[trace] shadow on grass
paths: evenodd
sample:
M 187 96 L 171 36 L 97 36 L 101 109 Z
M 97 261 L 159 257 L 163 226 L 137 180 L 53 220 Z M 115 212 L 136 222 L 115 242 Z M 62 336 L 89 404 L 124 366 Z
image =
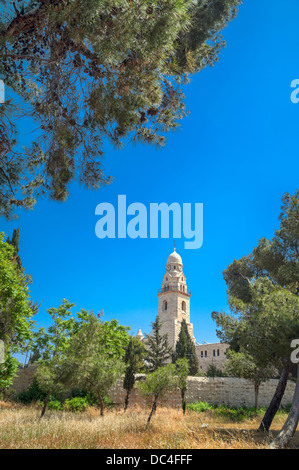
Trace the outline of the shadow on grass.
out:
M 242 447 L 241 443 L 246 441 L 246 446 L 252 444 L 252 448 L 263 447 L 268 448 L 270 444 L 280 431 L 276 430 L 271 431 L 271 429 L 269 433 L 249 429 L 235 428 L 229 428 L 214 426 L 208 427 L 202 430 L 202 434 L 206 435 L 205 436 L 205 440 L 209 436 L 210 440 L 214 442 L 224 442 L 227 444 L 227 448 L 229 448 L 230 444 L 235 447 L 236 442 L 240 441 L 240 447 Z M 290 444 L 289 449 L 299 449 L 299 431 L 296 432 Z M 201 441 L 201 433 L 199 430 L 198 435 L 198 440 Z

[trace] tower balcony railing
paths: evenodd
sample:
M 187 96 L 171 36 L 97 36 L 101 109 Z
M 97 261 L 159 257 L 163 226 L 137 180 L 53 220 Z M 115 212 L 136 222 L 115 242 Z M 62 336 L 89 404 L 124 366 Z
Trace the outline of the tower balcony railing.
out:
M 178 286 L 168 286 L 160 289 L 158 289 L 158 294 L 162 293 L 171 292 L 177 292 L 183 294 L 191 295 L 191 290 L 184 290 L 186 291 L 181 290 Z

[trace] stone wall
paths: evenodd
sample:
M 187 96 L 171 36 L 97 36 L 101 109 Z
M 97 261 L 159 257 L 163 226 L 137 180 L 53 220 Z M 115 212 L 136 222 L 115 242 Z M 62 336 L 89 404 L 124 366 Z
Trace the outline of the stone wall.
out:
M 192 403 L 201 401 L 205 401 L 211 404 L 220 405 L 222 404 L 239 407 L 244 406 L 254 406 L 254 385 L 249 381 L 244 379 L 234 378 L 225 378 L 189 377 L 186 398 L 188 403 Z M 259 406 L 268 406 L 274 394 L 278 380 L 272 379 L 261 385 L 259 395 Z M 125 391 L 122 386 L 122 381 L 119 381 L 117 385 L 112 391 L 110 395 L 111 399 L 116 405 L 123 406 L 125 395 Z M 181 407 L 181 402 L 180 391 L 168 394 L 166 399 L 160 400 L 160 404 L 171 407 Z M 136 386 L 130 398 L 130 406 L 139 405 L 143 406 L 150 402 L 142 397 L 139 392 Z M 284 406 L 292 402 L 295 386 L 295 382 L 289 381 L 283 398 L 282 405 Z
M 254 387 L 252 383 L 246 379 L 232 378 L 223 378 L 217 377 L 213 378 L 201 377 L 189 377 L 188 379 L 186 399 L 188 403 L 203 401 L 216 405 L 225 404 L 229 406 L 254 406 Z M 15 380 L 12 388 L 17 393 L 28 389 L 33 379 L 37 366 L 35 365 L 29 365 L 28 367 L 19 369 L 18 376 Z M 275 378 L 261 384 L 259 395 L 259 406 L 268 406 L 272 398 L 278 382 Z M 110 396 L 111 400 L 118 406 L 123 406 L 126 393 L 122 386 L 123 381 L 119 380 L 115 388 L 111 391 Z M 181 399 L 180 392 L 177 391 L 172 393 L 168 393 L 166 399 L 160 400 L 160 404 L 171 407 L 181 407 Z M 140 395 L 138 388 L 135 383 L 135 387 L 130 397 L 130 406 L 134 405 L 147 406 L 151 401 Z M 292 402 L 293 396 L 295 389 L 295 382 L 289 380 L 287 386 L 282 402 L 283 407 Z M 139 375 L 138 380 L 144 380 L 145 376 Z
M 190 377 L 188 380 L 187 401 L 190 403 L 198 401 L 205 401 L 216 405 L 225 404 L 229 406 L 254 406 L 254 387 L 253 383 L 246 379 L 232 378 L 227 377 L 223 378 L 217 377 L 213 378 L 201 377 Z M 272 379 L 260 385 L 259 398 L 259 406 L 268 406 L 272 398 L 278 383 L 278 379 Z M 289 381 L 281 404 L 284 406 L 292 402 L 295 389 L 295 382 Z

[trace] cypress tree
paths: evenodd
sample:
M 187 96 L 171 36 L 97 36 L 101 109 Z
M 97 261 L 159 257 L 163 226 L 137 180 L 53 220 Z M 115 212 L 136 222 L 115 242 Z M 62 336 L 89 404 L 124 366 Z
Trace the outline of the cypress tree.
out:
M 189 365 L 189 375 L 194 376 L 199 372 L 199 368 L 198 359 L 196 354 L 195 345 L 190 336 L 187 325 L 184 319 L 181 324 L 181 328 L 178 340 L 176 344 L 176 349 L 173 355 L 173 362 L 175 362 L 179 359 L 187 358 Z
M 15 251 L 14 256 L 14 260 L 16 263 L 17 267 L 19 271 L 22 271 L 22 266 L 21 259 L 19 253 L 19 228 L 17 229 L 13 229 L 12 241 L 8 237 L 7 242 L 8 243 L 13 246 Z
M 148 368 L 150 372 L 153 372 L 159 368 L 164 366 L 171 357 L 173 352 L 168 342 L 168 335 L 161 335 L 161 329 L 162 325 L 160 320 L 157 315 L 155 322 L 152 323 L 152 331 L 150 335 L 146 335 L 145 343 L 148 351 L 147 352 L 146 360 L 148 363 Z
M 124 359 L 126 364 L 126 368 L 123 386 L 127 393 L 126 394 L 124 406 L 124 411 L 125 413 L 128 406 L 130 393 L 133 389 L 135 382 L 135 375 L 142 368 L 143 364 L 143 359 L 146 353 L 145 347 L 141 341 L 137 338 L 131 338 L 126 350 Z

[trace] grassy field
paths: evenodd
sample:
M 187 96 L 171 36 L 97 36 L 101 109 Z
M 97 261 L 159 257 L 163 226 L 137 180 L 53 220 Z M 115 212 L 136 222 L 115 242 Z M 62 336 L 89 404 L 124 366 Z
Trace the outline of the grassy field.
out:
M 240 449 L 266 449 L 269 443 L 281 428 L 287 415 L 281 412 L 276 417 L 269 436 L 255 432 L 261 420 L 262 415 L 253 413 L 237 416 L 230 415 L 230 412 L 220 413 L 213 409 L 208 409 L 203 412 L 187 410 L 185 417 L 180 410 L 159 407 L 147 432 L 145 428 L 148 410 L 135 408 L 129 409 L 125 415 L 122 410 L 106 410 L 106 415 L 102 418 L 98 409 L 88 408 L 84 413 L 76 413 L 48 410 L 43 420 L 39 422 L 40 406 L 24 406 L 6 402 L 0 402 L 0 449 L 22 449 L 26 448 L 43 449 L 47 448 L 54 449 L 66 448 L 99 449 L 219 449 L 227 448 Z M 297 434 L 292 443 L 292 448 L 299 447 L 299 437 Z

